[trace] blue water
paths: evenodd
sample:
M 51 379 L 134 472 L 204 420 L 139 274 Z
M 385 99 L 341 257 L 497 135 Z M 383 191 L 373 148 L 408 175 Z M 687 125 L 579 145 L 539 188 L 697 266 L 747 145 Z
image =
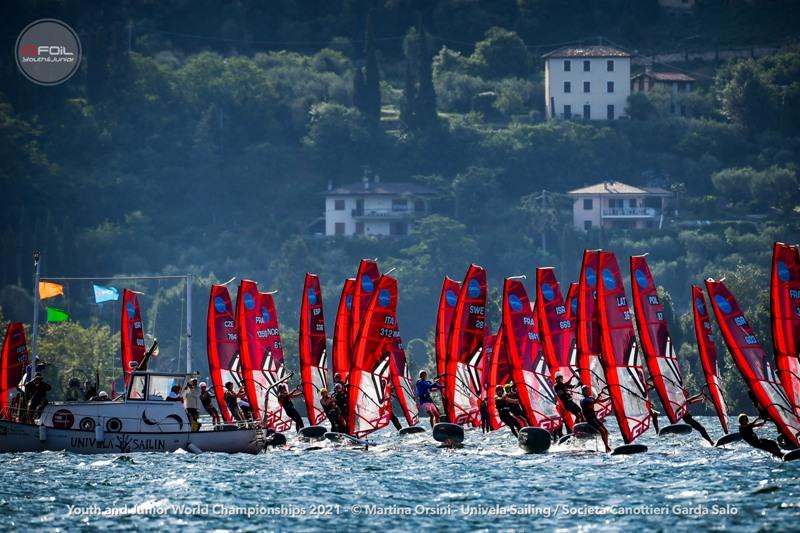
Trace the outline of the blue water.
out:
M 186 453 L 85 456 L 66 453 L 12 454 L 0 457 L 3 465 L 0 511 L 4 528 L 78 529 L 134 528 L 147 531 L 189 527 L 205 530 L 374 530 L 378 529 L 535 530 L 627 530 L 634 528 L 672 529 L 797 530 L 800 513 L 800 462 L 782 463 L 741 443 L 722 450 L 709 447 L 696 435 L 658 438 L 651 432 L 638 440 L 651 448 L 645 455 L 618 457 L 592 452 L 593 441 L 583 450 L 558 446 L 545 455 L 523 455 L 506 429 L 486 436 L 468 430 L 465 448 L 453 450 L 439 448 L 428 433 L 401 438 L 388 429 L 373 435 L 378 444 L 367 451 L 328 446 L 314 452 L 290 438 L 290 449 L 267 452 L 258 456 Z M 699 417 L 715 437 L 721 434 L 714 418 Z

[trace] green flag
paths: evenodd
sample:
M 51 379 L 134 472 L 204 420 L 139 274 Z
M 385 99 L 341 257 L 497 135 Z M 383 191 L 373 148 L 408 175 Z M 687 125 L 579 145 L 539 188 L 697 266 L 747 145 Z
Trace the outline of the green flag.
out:
M 69 316 L 67 312 L 61 309 L 56 308 L 52 307 L 47 307 L 47 322 L 63 322 L 68 320 Z

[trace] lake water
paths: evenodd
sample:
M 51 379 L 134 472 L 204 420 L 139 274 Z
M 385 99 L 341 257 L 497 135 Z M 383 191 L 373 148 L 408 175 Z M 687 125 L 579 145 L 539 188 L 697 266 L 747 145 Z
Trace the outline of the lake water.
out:
M 440 449 L 427 432 L 401 439 L 393 430 L 383 429 L 372 437 L 378 444 L 366 451 L 327 445 L 313 452 L 290 437 L 290 448 L 254 455 L 155 453 L 90 457 L 65 453 L 11 454 L 0 457 L 3 465 L 0 514 L 4 528 L 133 528 L 144 530 L 187 528 L 207 530 L 414 530 L 431 529 L 482 530 L 515 529 L 612 530 L 657 529 L 797 530 L 800 516 L 800 461 L 785 464 L 740 443 L 721 450 L 707 446 L 698 435 L 657 438 L 651 431 L 638 440 L 651 448 L 646 454 L 616 457 L 594 452 L 594 440 L 583 449 L 560 446 L 543 455 L 524 455 L 506 429 L 487 435 L 470 429 L 463 449 Z M 715 438 L 722 435 L 715 418 L 699 417 Z

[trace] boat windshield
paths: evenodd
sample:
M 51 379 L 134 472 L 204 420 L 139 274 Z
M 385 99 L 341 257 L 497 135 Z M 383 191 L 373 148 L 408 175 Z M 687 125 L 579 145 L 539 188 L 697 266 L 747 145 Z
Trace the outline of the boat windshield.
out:
M 188 376 L 178 375 L 135 374 L 132 379 L 130 385 L 128 399 L 133 400 L 156 400 L 181 399 L 181 394 Z M 176 388 L 172 398 L 170 398 L 170 394 L 173 388 Z

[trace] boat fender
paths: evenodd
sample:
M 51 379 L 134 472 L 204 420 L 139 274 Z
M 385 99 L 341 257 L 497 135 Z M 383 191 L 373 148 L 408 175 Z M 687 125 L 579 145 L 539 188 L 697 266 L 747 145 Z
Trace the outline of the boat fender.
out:
M 190 442 L 187 446 L 188 451 L 195 454 L 199 454 L 203 453 L 202 449 L 200 448 L 195 444 Z
M 95 439 L 98 443 L 101 442 L 105 441 L 105 433 L 104 428 L 102 424 L 97 424 L 95 427 Z
M 45 425 L 44 424 L 40 424 L 38 433 L 39 433 L 38 437 L 41 442 L 45 442 L 47 439 L 47 429 Z

